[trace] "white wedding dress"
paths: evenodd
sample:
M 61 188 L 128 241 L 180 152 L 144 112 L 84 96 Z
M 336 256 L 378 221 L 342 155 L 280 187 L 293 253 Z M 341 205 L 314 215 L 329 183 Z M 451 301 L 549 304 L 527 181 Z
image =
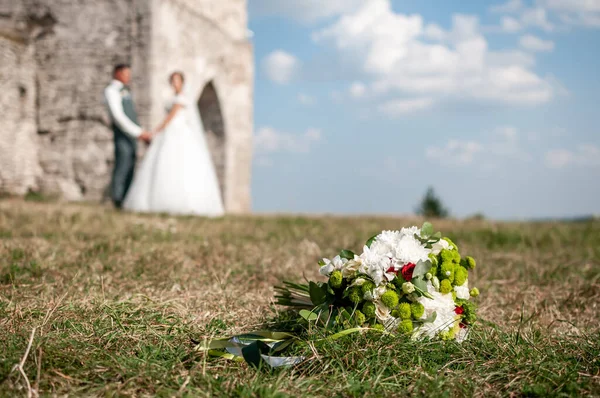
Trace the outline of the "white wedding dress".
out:
M 126 209 L 137 212 L 145 212 L 210 216 L 214 217 L 223 215 L 224 211 L 219 187 L 214 168 L 204 135 L 201 121 L 196 129 L 191 122 L 192 114 L 189 103 L 179 94 L 173 98 L 166 107 L 168 112 L 174 104 L 180 104 L 184 107 L 178 111 L 162 132 L 154 137 L 136 173 L 132 184 L 122 206 Z

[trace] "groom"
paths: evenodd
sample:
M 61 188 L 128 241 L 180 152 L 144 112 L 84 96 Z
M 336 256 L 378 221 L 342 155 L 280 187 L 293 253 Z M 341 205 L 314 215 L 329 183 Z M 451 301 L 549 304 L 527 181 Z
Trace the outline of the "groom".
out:
M 109 111 L 114 137 L 115 158 L 111 184 L 111 197 L 114 204 L 117 208 L 121 208 L 124 199 L 133 179 L 136 160 L 137 140 L 141 140 L 149 143 L 151 139 L 151 134 L 140 127 L 138 123 L 137 115 L 132 97 L 128 86 L 131 80 L 131 70 L 128 64 L 119 64 L 114 67 L 112 81 L 104 90 L 105 101 Z

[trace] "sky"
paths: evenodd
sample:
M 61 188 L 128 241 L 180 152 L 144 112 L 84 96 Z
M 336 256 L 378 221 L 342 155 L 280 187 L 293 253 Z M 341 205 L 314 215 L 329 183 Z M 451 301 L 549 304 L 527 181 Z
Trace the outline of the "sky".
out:
M 462 0 L 458 1 L 378 0 L 249 0 L 249 22 L 255 53 L 254 155 L 252 181 L 253 211 L 262 212 L 354 214 L 412 214 L 428 187 L 432 186 L 455 218 L 480 213 L 494 219 L 522 219 L 600 214 L 600 0 Z

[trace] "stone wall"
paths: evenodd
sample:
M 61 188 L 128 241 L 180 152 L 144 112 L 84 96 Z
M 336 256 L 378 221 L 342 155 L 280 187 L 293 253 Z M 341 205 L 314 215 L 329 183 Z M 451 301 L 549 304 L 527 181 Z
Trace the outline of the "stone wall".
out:
M 35 184 L 27 184 L 48 194 L 57 194 L 68 200 L 97 200 L 102 197 L 108 184 L 113 156 L 112 136 L 103 102 L 103 89 L 110 80 L 113 65 L 117 62 L 132 62 L 134 77 L 133 89 L 140 98 L 138 102 L 142 120 L 148 120 L 149 101 L 147 93 L 147 39 L 149 35 L 150 10 L 148 2 L 143 0 L 106 0 L 94 2 L 81 2 L 69 0 L 24 0 L 20 1 L 0 0 L 2 4 L 0 16 L 6 27 L 8 19 L 20 31 L 33 58 L 29 69 L 35 82 L 29 98 L 34 110 L 35 132 L 27 145 L 37 159 Z M 19 186 L 6 186 L 2 190 L 18 194 L 24 190 Z M 6 126 L 3 133 L 26 137 L 20 131 Z M 19 153 L 6 148 L 1 153 Z M 12 117 L 15 113 L 11 110 L 3 117 Z M 13 166 L 21 170 L 21 165 L 14 162 Z M 9 95 L 2 93 L 3 101 Z M 11 54 L 3 49 L 2 53 Z
M 38 162 L 35 100 L 36 96 L 34 48 L 23 37 L 17 36 L 8 37 L 0 35 L 0 94 L 0 107 L 2 114 L 0 125 L 0 192 L 8 192 L 19 195 L 24 195 L 30 190 L 37 190 L 36 180 L 41 173 Z

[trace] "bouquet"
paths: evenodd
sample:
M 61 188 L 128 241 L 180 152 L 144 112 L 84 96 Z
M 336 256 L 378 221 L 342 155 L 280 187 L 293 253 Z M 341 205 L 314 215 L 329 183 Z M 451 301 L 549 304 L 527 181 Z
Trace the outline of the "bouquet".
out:
M 277 304 L 300 309 L 300 315 L 305 319 L 319 322 L 324 326 L 361 327 L 368 326 L 394 333 L 407 334 L 416 339 L 426 338 L 463 341 L 468 336 L 468 328 L 476 319 L 476 307 L 469 299 L 480 294 L 477 288 L 469 289 L 469 270 L 475 268 L 476 262 L 471 256 L 461 257 L 457 245 L 439 233 L 434 233 L 431 223 L 426 223 L 421 227 L 403 228 L 399 231 L 384 231 L 368 240 L 360 255 L 343 249 L 337 257 L 320 260 L 320 273 L 328 278 L 327 282 L 309 282 L 308 286 L 286 282 L 283 287 L 278 287 Z
M 303 285 L 285 281 L 282 286 L 276 287 L 276 303 L 298 312 L 295 324 L 314 325 L 336 332 L 327 338 L 335 339 L 352 333 L 374 329 L 382 332 L 408 336 L 416 340 L 433 339 L 463 341 L 467 338 L 470 326 L 476 321 L 476 306 L 470 299 L 479 295 L 478 288 L 469 288 L 469 271 L 475 268 L 477 262 L 470 256 L 462 257 L 456 244 L 439 233 L 433 233 L 433 226 L 427 222 L 420 228 L 415 226 L 397 231 L 384 231 L 368 240 L 360 256 L 348 250 L 342 250 L 334 259 L 324 259 L 319 262 L 320 273 L 327 278 L 327 282 L 309 282 Z M 263 331 L 220 339 L 205 345 L 204 349 L 215 355 L 232 359 L 237 356 L 254 365 L 264 362 L 276 367 L 278 363 L 293 364 L 303 361 L 302 357 L 272 357 L 273 353 L 279 353 L 296 339 L 291 326 L 290 331 L 282 332 Z M 225 349 L 226 353 L 214 350 L 219 348 Z

